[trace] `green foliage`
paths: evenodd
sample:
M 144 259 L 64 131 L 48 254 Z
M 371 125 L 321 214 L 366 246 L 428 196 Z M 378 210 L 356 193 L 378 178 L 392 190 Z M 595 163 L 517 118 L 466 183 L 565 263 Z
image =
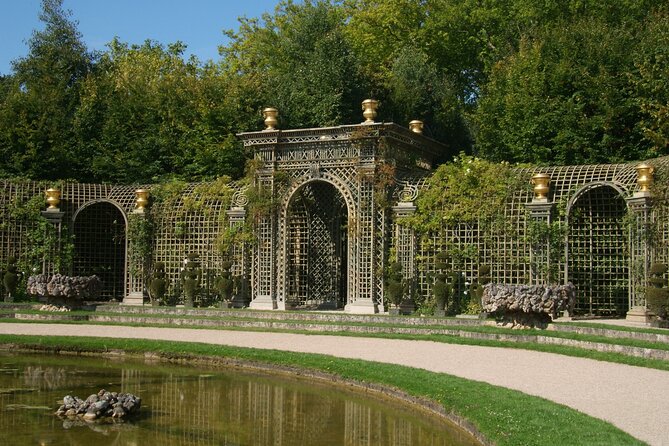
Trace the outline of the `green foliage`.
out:
M 10 256 L 7 260 L 7 266 L 4 272 L 3 277 L 3 282 L 4 288 L 7 294 L 5 301 L 13 301 L 16 290 L 22 275 L 18 270 L 16 264 L 16 257 Z
M 162 262 L 156 262 L 153 268 L 153 272 L 150 277 L 149 286 L 149 296 L 152 304 L 156 305 L 164 301 L 165 295 L 167 291 L 167 281 L 165 277 L 165 264 Z
M 477 224 L 486 229 L 497 228 L 501 230 L 509 226 L 504 215 L 506 203 L 514 192 L 522 187 L 522 181 L 507 163 L 496 164 L 460 153 L 452 162 L 440 166 L 428 180 L 427 187 L 420 195 L 417 201 L 418 210 L 408 223 L 423 234 L 438 231 L 444 227 L 459 224 Z
M 129 265 L 131 274 L 135 275 L 139 273 L 143 270 L 144 274 L 148 276 L 149 272 L 147 269 L 153 251 L 154 227 L 152 220 L 146 216 L 131 213 L 128 218 L 128 222 L 127 235 L 129 247 Z
M 650 145 L 649 156 L 656 156 L 669 153 L 669 11 L 659 11 L 649 16 L 648 22 L 642 35 L 637 49 L 634 53 L 634 60 L 635 66 L 638 70 L 638 76 L 633 76 L 632 81 L 635 95 L 642 114 L 639 125 L 645 139 Z
M 86 170 L 89 160 L 85 154 L 78 152 L 73 132 L 73 118 L 79 102 L 81 82 L 91 70 L 92 58 L 88 53 L 74 22 L 70 18 L 70 13 L 62 9 L 62 0 L 43 0 L 40 18 L 44 28 L 34 32 L 28 43 L 29 55 L 13 62 L 13 74 L 4 80 L 3 92 L 0 97 L 0 176 L 20 176 L 35 179 L 49 179 L 74 178 Z
M 472 299 L 470 299 L 465 308 L 463 312 L 463 314 L 472 315 L 479 315 L 483 310 L 481 305 L 480 300 Z
M 234 286 L 234 282 L 230 272 L 230 269 L 232 265 L 232 262 L 226 261 L 222 265 L 223 270 L 219 277 L 216 280 L 216 288 L 218 292 L 221 299 L 226 302 L 229 302 L 232 297 L 232 294 Z
M 568 226 L 560 219 L 555 220 L 550 222 L 534 220 L 528 216 L 526 230 L 526 240 L 535 252 L 540 254 L 531 257 L 531 267 L 534 272 L 549 283 L 556 283 L 561 276 L 561 268 L 564 262 L 564 245 L 568 230 Z
M 469 292 L 470 292 L 470 297 L 465 314 L 479 314 L 482 310 L 482 299 L 485 285 L 491 282 L 490 274 L 491 270 L 490 266 L 486 265 L 480 265 L 478 273 L 478 278 L 472 281 Z
M 45 205 L 44 197 L 40 194 L 29 198 L 23 197 L 18 197 L 7 205 L 7 212 L 10 218 L 26 229 L 24 241 L 23 250 L 19 255 L 19 270 L 29 275 L 42 271 L 47 262 L 52 265 L 56 273 L 67 274 L 72 267 L 74 252 L 74 244 L 66 221 L 62 221 L 59 234 L 58 228 L 41 215 Z
M 440 311 L 446 310 L 445 309 L 448 301 L 452 294 L 452 286 L 447 282 L 449 275 L 441 273 L 436 275 L 434 283 L 432 287 L 432 292 L 434 297 L 435 303 L 435 310 Z
M 95 75 L 87 78 L 83 85 L 81 104 L 77 111 L 75 123 L 78 138 L 91 153 L 92 177 L 124 184 L 140 182 L 158 182 L 168 176 L 194 180 L 208 179 L 225 174 L 240 176 L 243 157 L 240 144 L 231 134 L 229 123 L 221 122 L 224 85 L 223 79 L 213 66 L 201 67 L 196 59 L 183 60 L 184 45 L 178 42 L 166 47 L 150 40 L 139 46 L 129 46 L 116 39 L 109 44 L 110 49 L 99 61 Z
M 240 30 L 226 32 L 232 43 L 221 48 L 228 74 L 239 79 L 239 83 L 252 84 L 256 87 L 255 93 L 262 103 L 280 109 L 280 128 L 296 128 L 337 125 L 343 122 L 354 122 L 360 120 L 359 104 L 366 91 L 365 79 L 358 74 L 358 60 L 352 52 L 343 32 L 346 18 L 341 9 L 332 2 L 320 0 L 308 0 L 299 4 L 288 1 L 280 1 L 273 15 L 265 14 L 261 19 L 240 19 Z
M 187 261 L 184 268 L 180 274 L 181 283 L 183 288 L 185 297 L 184 306 L 187 307 L 193 307 L 195 301 L 199 293 L 202 276 L 202 271 L 200 267 L 199 256 L 193 252 L 187 255 Z
M 663 0 L 587 0 L 566 2 L 517 0 L 317 0 L 280 2 L 275 11 L 260 18 L 242 18 L 238 29 L 226 32 L 229 42 L 220 48 L 221 63 L 185 58 L 185 44 L 178 42 L 167 44 L 151 41 L 135 46 L 114 39 L 104 51 L 90 55 L 69 12 L 62 9 L 62 0 L 43 0 L 40 17 L 45 29 L 33 32 L 27 55 L 14 62 L 12 74 L 0 77 L 0 176 L 124 183 L 157 183 L 173 178 L 199 182 L 220 176 L 241 177 L 246 154 L 234 133 L 261 128 L 260 110 L 267 105 L 280 109 L 280 128 L 299 128 L 360 122 L 360 100 L 370 96 L 382 101 L 380 120 L 405 124 L 412 119 L 425 120 L 425 133 L 450 143 L 442 159 L 462 150 L 497 161 L 570 164 L 638 159 L 668 153 L 669 129 L 669 9 Z
M 669 289 L 666 287 L 667 281 L 664 276 L 668 269 L 667 264 L 655 263 L 651 265 L 649 272 L 651 276 L 649 279 L 650 286 L 645 289 L 647 307 L 661 319 L 667 319 L 669 312 Z
M 386 274 L 386 293 L 390 303 L 397 307 L 401 304 L 404 298 L 406 290 L 406 284 L 403 277 L 402 270 L 402 265 L 398 262 L 394 262 L 388 266 Z
M 609 18 L 585 15 L 560 25 L 542 28 L 522 36 L 518 50 L 493 65 L 474 116 L 477 129 L 476 145 L 480 155 L 499 161 L 564 164 L 602 163 L 641 159 L 652 155 L 639 127 L 641 113 L 630 81 L 635 75 L 634 56 L 638 38 L 645 26 L 643 20 L 632 25 L 612 23 Z

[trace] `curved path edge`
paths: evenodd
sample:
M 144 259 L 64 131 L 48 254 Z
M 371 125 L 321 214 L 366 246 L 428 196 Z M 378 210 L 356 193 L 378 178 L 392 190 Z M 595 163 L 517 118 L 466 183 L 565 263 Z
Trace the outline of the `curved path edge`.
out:
M 669 445 L 669 434 L 665 428 L 669 413 L 669 372 L 659 370 L 527 350 L 461 345 L 424 341 L 265 332 L 250 332 L 198 329 L 88 325 L 0 323 L 0 334 L 72 336 L 74 332 L 78 336 L 145 339 L 190 342 L 330 355 L 343 358 L 360 359 L 414 367 L 505 387 L 548 399 L 609 422 L 639 439 L 653 445 Z

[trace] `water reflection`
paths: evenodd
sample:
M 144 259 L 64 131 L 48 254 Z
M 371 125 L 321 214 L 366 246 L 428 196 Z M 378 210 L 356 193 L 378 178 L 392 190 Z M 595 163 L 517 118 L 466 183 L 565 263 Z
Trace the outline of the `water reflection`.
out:
M 127 362 L 109 361 L 102 365 L 96 359 L 23 356 L 0 356 L 0 439 L 3 444 L 86 444 L 103 439 L 106 444 L 131 445 L 147 444 L 166 445 L 426 445 L 475 445 L 468 435 L 437 422 L 412 413 L 402 406 L 304 382 L 222 371 Z M 101 388 L 137 394 L 143 399 L 140 418 L 121 424 L 91 424 L 60 420 L 51 414 L 66 393 L 86 398 Z

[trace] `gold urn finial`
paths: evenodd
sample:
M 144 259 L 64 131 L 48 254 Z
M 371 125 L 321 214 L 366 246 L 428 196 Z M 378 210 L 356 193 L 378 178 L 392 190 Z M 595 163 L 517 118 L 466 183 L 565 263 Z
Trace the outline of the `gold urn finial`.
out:
M 413 132 L 415 133 L 422 134 L 424 125 L 423 121 L 417 120 L 411 120 L 409 124 L 409 129 Z
M 367 99 L 362 102 L 363 117 L 365 118 L 364 124 L 374 123 L 377 114 L 377 109 L 379 104 L 377 100 L 373 99 Z
M 262 113 L 264 118 L 264 122 L 267 127 L 263 130 L 270 131 L 276 130 L 278 122 L 278 111 L 276 108 L 268 107 L 263 109 Z
M 533 190 L 535 195 L 534 200 L 537 201 L 547 201 L 547 197 L 549 190 L 550 178 L 548 174 L 542 173 L 538 173 L 532 176 L 531 183 L 534 185 Z
M 649 188 L 653 182 L 653 178 L 654 168 L 650 165 L 644 162 L 636 166 L 637 176 L 637 183 L 640 188 L 640 192 L 644 193 L 649 192 Z
M 47 211 L 57 211 L 59 210 L 58 206 L 60 202 L 61 192 L 59 189 L 54 188 L 50 188 L 46 190 L 46 201 L 48 205 Z
M 135 190 L 136 199 L 135 206 L 135 211 L 140 213 L 144 211 L 149 201 L 149 190 L 143 188 Z

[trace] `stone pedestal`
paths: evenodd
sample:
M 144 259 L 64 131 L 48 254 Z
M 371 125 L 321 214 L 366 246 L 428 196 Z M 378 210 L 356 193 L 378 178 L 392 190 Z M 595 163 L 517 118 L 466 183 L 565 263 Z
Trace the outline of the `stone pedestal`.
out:
M 648 310 L 643 306 L 638 306 L 630 308 L 626 315 L 626 320 L 631 322 L 644 324 L 648 324 L 650 321 L 650 314 Z
M 361 314 L 374 314 L 378 313 L 378 305 L 370 299 L 359 299 L 355 301 L 346 305 L 344 309 L 346 313 Z
M 269 296 L 258 296 L 250 302 L 249 308 L 259 310 L 277 310 L 277 305 L 276 301 Z
M 144 297 L 142 292 L 131 292 L 127 294 L 124 298 L 122 302 L 122 305 L 131 305 L 140 306 L 144 304 Z

